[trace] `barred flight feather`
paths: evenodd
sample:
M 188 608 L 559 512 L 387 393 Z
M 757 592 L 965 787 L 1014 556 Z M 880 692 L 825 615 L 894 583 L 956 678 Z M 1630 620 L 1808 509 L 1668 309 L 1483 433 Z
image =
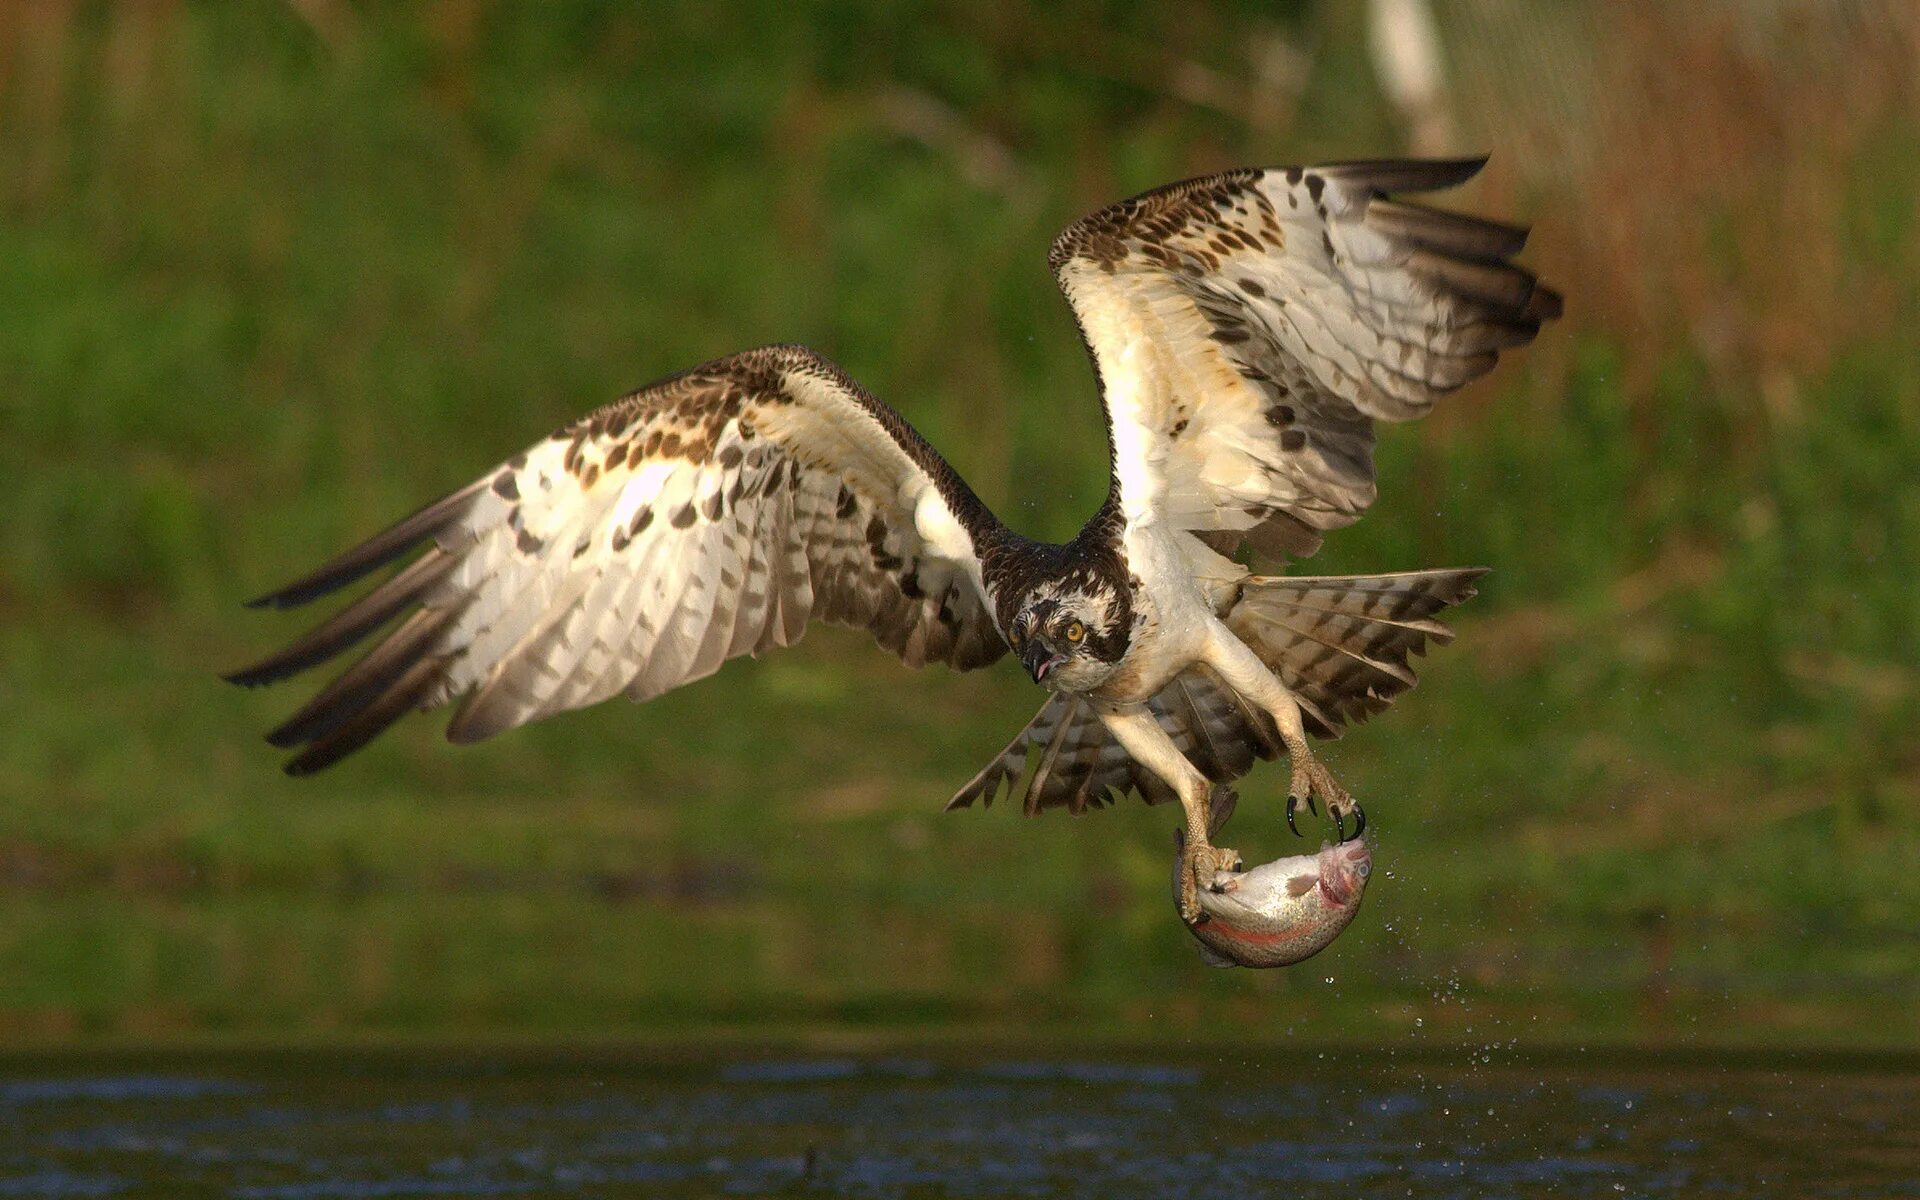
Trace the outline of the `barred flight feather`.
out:
M 229 677 L 246 685 L 269 683 L 330 660 L 405 612 L 413 613 L 270 736 L 275 745 L 298 750 L 289 772 L 317 771 L 363 745 L 407 711 L 461 701 L 447 729 L 452 741 L 474 741 L 552 713 L 590 705 L 622 691 L 639 701 L 715 672 L 727 659 L 796 642 L 812 617 L 867 629 L 912 666 L 939 660 L 962 670 L 985 665 L 1006 652 L 986 605 L 974 542 L 1002 529 L 952 470 L 905 422 L 816 353 L 781 345 L 738 354 L 663 380 L 585 418 L 259 603 L 280 607 L 307 603 L 425 547 L 411 563 L 283 650 Z M 941 517 L 930 537 L 916 517 L 930 511 Z
M 1158 188 L 1077 221 L 1055 241 L 1050 260 L 1102 379 L 1121 503 L 1130 521 L 1221 534 L 1217 549 L 1245 537 L 1265 557 L 1304 556 L 1318 548 L 1320 532 L 1351 524 L 1375 499 L 1373 421 L 1404 421 L 1425 414 L 1438 398 L 1489 371 L 1501 350 L 1527 343 L 1560 308 L 1559 295 L 1507 260 L 1524 246 L 1527 230 L 1386 197 L 1388 191 L 1430 191 L 1466 181 L 1484 159 L 1356 163 L 1227 172 Z

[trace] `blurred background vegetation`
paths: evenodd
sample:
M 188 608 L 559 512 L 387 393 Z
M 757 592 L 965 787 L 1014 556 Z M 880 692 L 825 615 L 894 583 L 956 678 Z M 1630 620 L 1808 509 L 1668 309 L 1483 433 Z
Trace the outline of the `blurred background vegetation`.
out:
M 710 1033 L 1024 1030 L 1154 1041 L 1352 1038 L 1920 1043 L 1920 230 L 1920 10 L 1904 4 L 1761 0 L 1666 6 L 1437 0 L 1438 59 L 1420 57 L 1420 3 L 669 4 L 33 2 L 0 11 L 0 1041 Z M 1203 970 L 1166 894 L 1172 816 L 1134 805 L 1079 819 L 939 807 L 1038 707 L 1017 671 L 913 673 L 841 630 L 637 709 L 616 703 L 459 750 L 418 717 L 326 776 L 293 782 L 257 738 L 302 692 L 240 693 L 213 677 L 294 632 L 298 619 L 242 612 L 239 603 L 635 384 L 724 352 L 778 339 L 812 343 L 905 412 L 1017 527 L 1064 537 L 1094 506 L 1106 461 L 1090 372 L 1043 262 L 1056 229 L 1113 198 L 1213 168 L 1407 153 L 1492 151 L 1483 177 L 1446 202 L 1537 224 L 1528 259 L 1568 295 L 1568 316 L 1529 352 L 1418 425 L 1383 432 L 1381 504 L 1311 565 L 1327 572 L 1480 563 L 1496 569 L 1414 694 L 1328 751 L 1376 821 L 1378 878 L 1357 925 L 1320 959 L 1282 973 Z M 1282 767 L 1248 780 L 1231 841 L 1255 860 L 1294 850 L 1281 819 Z

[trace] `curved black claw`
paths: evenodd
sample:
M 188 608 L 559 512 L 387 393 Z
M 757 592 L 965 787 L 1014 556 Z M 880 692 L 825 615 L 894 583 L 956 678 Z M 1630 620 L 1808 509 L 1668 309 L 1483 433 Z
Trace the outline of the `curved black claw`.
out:
M 1313 793 L 1309 792 L 1306 798 L 1306 803 L 1310 811 L 1316 819 L 1320 816 L 1317 806 L 1317 801 Z
M 1342 843 L 1348 840 L 1342 816 L 1339 810 L 1330 805 L 1337 832 L 1337 842 Z
M 1286 807 L 1286 819 L 1290 829 L 1296 837 L 1303 836 L 1298 829 L 1295 822 L 1296 806 L 1293 798 L 1289 797 Z
M 1352 836 L 1355 840 L 1360 838 L 1366 827 L 1366 816 L 1361 806 L 1356 802 L 1352 807 L 1355 824 Z

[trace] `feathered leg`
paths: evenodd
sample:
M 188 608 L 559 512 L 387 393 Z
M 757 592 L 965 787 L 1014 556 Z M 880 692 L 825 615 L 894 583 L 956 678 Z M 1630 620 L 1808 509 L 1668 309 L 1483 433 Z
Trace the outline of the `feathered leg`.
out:
M 1325 801 L 1343 840 L 1364 830 L 1365 814 L 1309 748 L 1300 703 L 1251 649 L 1223 626 L 1218 626 L 1204 658 L 1227 685 L 1272 716 L 1289 756 L 1290 770 L 1287 815 L 1290 827 L 1302 805 L 1310 807 L 1315 796 Z M 1353 829 L 1346 829 L 1350 817 Z
M 1181 918 L 1193 924 L 1204 918 L 1197 896 L 1202 887 L 1212 887 L 1216 872 L 1241 870 L 1241 857 L 1234 851 L 1213 846 L 1209 835 L 1214 826 L 1210 779 L 1187 759 L 1145 705 L 1129 705 L 1097 710 L 1106 729 L 1137 763 L 1165 781 L 1179 797 L 1186 818 L 1181 879 L 1178 902 Z

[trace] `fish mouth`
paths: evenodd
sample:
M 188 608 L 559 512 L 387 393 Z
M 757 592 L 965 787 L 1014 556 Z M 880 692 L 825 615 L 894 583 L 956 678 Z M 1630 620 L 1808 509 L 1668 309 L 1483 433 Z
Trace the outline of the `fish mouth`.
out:
M 1343 907 L 1357 900 L 1371 873 L 1370 851 L 1365 840 L 1356 840 L 1323 850 L 1319 883 L 1320 891 L 1334 905 Z

